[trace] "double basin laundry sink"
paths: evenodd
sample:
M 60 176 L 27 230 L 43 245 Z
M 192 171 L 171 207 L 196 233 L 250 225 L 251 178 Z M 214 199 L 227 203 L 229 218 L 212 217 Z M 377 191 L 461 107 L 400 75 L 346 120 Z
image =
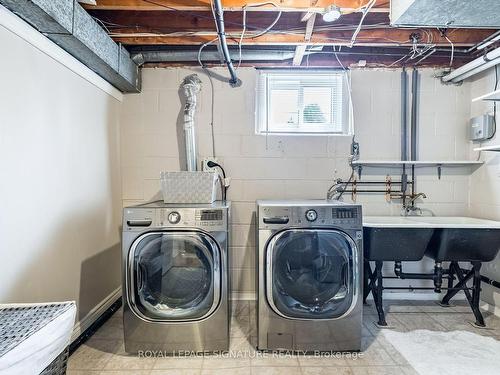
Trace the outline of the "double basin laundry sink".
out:
M 470 261 L 485 262 L 492 261 L 496 256 L 500 248 L 500 222 L 469 217 L 436 217 L 414 216 L 401 217 L 385 216 L 367 216 L 363 218 L 364 234 L 364 247 L 365 259 L 375 261 L 419 261 L 426 255 L 439 262 L 444 261 Z

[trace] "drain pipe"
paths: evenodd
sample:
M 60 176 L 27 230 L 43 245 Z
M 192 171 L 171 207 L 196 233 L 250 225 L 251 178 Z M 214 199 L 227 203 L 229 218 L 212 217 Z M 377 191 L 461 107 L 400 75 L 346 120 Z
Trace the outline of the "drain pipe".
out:
M 237 77 L 236 72 L 231 59 L 227 43 L 224 24 L 223 10 L 222 7 L 221 0 L 214 0 L 214 10 L 215 20 L 217 28 L 217 32 L 219 40 L 220 48 L 225 62 L 228 68 L 231 77 L 229 82 L 232 87 L 236 87 L 241 86 L 241 81 Z
M 184 108 L 184 125 L 185 139 L 186 155 L 187 171 L 197 171 L 196 144 L 196 139 L 194 118 L 197 102 L 197 95 L 201 89 L 201 81 L 196 74 L 192 74 L 184 78 L 184 79 L 181 85 L 186 98 L 186 102 Z

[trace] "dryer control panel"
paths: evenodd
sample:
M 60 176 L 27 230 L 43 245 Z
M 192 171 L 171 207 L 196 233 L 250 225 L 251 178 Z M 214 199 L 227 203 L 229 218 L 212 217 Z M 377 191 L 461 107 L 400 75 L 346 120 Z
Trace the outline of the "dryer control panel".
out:
M 320 226 L 351 228 L 362 228 L 362 223 L 361 206 L 353 204 L 327 204 L 307 205 L 293 205 L 289 206 L 271 205 L 258 205 L 258 211 L 259 229 L 279 229 L 285 227 L 322 227 Z
M 223 207 L 219 208 L 173 208 L 167 207 L 157 208 L 133 207 L 124 209 L 123 224 L 124 230 L 137 231 L 142 231 L 147 229 L 170 228 L 197 228 L 208 231 L 223 231 L 227 230 L 228 209 Z

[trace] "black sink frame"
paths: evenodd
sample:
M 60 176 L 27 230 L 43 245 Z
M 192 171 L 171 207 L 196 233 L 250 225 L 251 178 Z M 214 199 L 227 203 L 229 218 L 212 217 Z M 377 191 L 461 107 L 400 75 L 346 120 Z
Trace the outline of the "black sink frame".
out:
M 405 277 L 398 276 L 394 277 L 383 276 L 382 270 L 384 261 L 379 260 L 375 261 L 375 267 L 373 271 L 369 262 L 366 258 L 364 261 L 364 282 L 363 301 L 366 305 L 366 300 L 370 292 L 372 293 L 378 315 L 378 320 L 377 324 L 380 326 L 387 326 L 385 315 L 383 308 L 383 290 L 390 289 L 394 290 L 398 289 L 409 290 L 433 290 L 438 293 L 442 290 L 448 290 L 441 302 L 442 307 L 450 306 L 449 301 L 460 291 L 464 291 L 465 294 L 476 320 L 475 325 L 479 327 L 485 327 L 485 322 L 479 307 L 481 287 L 481 278 L 480 271 L 482 263 L 478 261 L 471 261 L 472 269 L 462 269 L 459 265 L 457 261 L 452 261 L 448 269 L 440 269 L 440 266 L 435 268 L 435 273 L 431 274 L 401 274 Z M 392 278 L 415 279 L 434 279 L 436 287 L 383 287 L 383 280 Z M 441 288 L 441 278 L 447 279 L 447 287 Z M 473 283 L 472 287 L 467 287 L 467 282 L 472 279 Z M 439 272 L 438 281 L 436 278 L 436 272 Z M 457 283 L 453 285 L 456 279 Z

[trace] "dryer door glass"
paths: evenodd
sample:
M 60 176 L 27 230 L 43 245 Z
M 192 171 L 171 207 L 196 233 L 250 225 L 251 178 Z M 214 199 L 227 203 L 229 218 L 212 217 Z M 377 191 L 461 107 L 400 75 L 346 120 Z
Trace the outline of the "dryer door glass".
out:
M 202 232 L 150 232 L 138 238 L 132 246 L 129 259 L 130 271 L 129 275 L 132 306 L 137 313 L 148 320 L 192 320 L 204 318 L 212 313 L 219 303 L 220 291 L 220 250 L 214 239 Z
M 267 248 L 267 297 L 272 308 L 279 314 L 287 318 L 310 319 L 334 319 L 342 316 L 349 311 L 354 300 L 354 262 L 357 258 L 356 245 L 345 233 L 335 230 L 311 229 L 290 229 L 276 234 L 270 241 Z

